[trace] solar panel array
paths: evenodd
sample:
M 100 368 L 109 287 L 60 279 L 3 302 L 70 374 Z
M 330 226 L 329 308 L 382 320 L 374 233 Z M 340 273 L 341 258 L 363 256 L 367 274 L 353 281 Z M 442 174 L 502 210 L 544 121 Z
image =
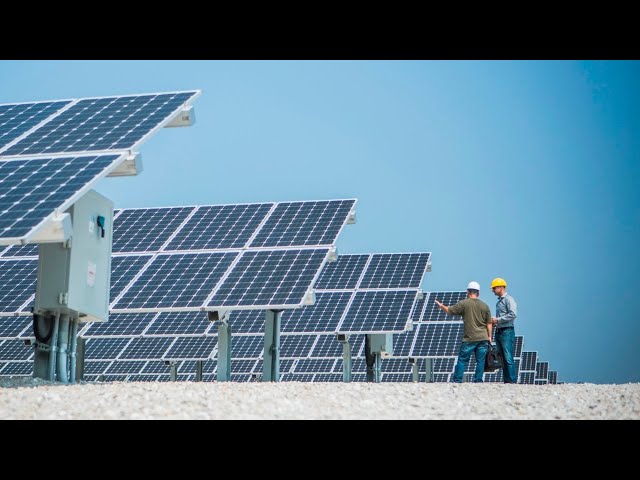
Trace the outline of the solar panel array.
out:
M 356 200 L 331 200 L 323 201 L 137 209 L 117 210 L 114 219 L 114 242 L 112 268 L 111 311 L 117 313 L 237 309 L 295 308 L 303 304 L 328 257 L 338 235 L 346 224 L 355 207 Z M 0 315 L 28 314 L 34 290 L 37 250 L 12 245 L 0 254 L 0 282 L 7 282 L 0 294 Z M 201 221 L 219 235 L 214 239 L 194 236 L 196 221 Z M 268 232 L 261 235 L 260 247 L 253 247 L 254 240 L 268 224 Z M 239 215 L 243 223 L 234 220 L 232 215 Z M 17 249 L 26 256 L 18 256 Z M 279 211 L 277 219 L 271 217 Z
M 0 105 L 0 245 L 18 244 L 28 240 L 53 219 L 55 215 L 64 212 L 99 180 L 115 170 L 126 159 L 126 154 L 139 145 L 150 135 L 170 122 L 197 96 L 199 92 L 174 92 L 174 93 Z

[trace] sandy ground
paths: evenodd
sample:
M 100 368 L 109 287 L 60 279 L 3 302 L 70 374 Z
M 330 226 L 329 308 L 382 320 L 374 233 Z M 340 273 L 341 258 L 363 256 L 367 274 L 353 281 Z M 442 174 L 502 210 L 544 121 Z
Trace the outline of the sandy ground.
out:
M 300 383 L 296 382 L 273 384 L 247 383 L 132 383 L 88 384 L 68 386 L 46 384 L 24 379 L 0 383 L 0 418 L 5 419 L 640 419 L 640 384 L 609 385 L 575 384 L 536 386 L 531 385 L 469 384 L 415 384 L 411 383 L 381 384 Z

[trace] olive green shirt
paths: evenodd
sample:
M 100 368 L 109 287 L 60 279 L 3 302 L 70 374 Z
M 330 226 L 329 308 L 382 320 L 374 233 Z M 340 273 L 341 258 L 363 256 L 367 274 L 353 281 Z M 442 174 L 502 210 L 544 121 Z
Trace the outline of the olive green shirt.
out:
M 467 298 L 448 308 L 448 314 L 462 316 L 464 324 L 464 333 L 463 342 L 474 342 L 488 340 L 488 335 L 487 324 L 491 323 L 490 307 L 484 302 L 478 299 Z

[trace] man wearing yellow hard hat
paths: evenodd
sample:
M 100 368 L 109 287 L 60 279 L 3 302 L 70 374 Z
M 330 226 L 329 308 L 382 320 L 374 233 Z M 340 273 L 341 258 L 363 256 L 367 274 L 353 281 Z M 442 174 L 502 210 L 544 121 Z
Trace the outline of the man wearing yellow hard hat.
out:
M 503 359 L 503 375 L 504 383 L 517 383 L 516 365 L 514 360 L 515 340 L 515 336 L 514 321 L 517 317 L 517 305 L 514 299 L 507 292 L 507 282 L 502 278 L 495 278 L 491 284 L 491 288 L 494 294 L 499 298 L 496 307 L 496 317 L 492 317 L 492 321 L 495 327 L 495 340 L 497 349 L 502 353 Z

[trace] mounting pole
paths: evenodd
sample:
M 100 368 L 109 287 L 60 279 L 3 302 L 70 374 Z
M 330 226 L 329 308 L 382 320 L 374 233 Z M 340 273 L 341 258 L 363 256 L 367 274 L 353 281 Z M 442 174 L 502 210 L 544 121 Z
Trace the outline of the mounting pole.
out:
M 226 382 L 231 380 L 231 354 L 232 332 L 231 327 L 225 320 L 218 324 L 218 350 L 217 373 L 216 377 L 218 382 Z
M 203 372 L 203 363 L 205 363 L 201 360 L 197 360 L 195 366 L 196 364 L 195 373 L 195 382 L 202 382 Z
M 412 381 L 415 383 L 419 382 L 419 370 L 418 359 L 410 358 L 409 361 L 411 363 L 412 367 Z
M 425 358 L 425 372 L 426 376 L 425 381 L 427 383 L 433 383 L 433 367 L 434 359 L 432 358 Z
M 79 320 L 77 317 L 71 319 L 70 331 L 69 344 L 69 383 L 76 384 L 77 364 L 77 360 L 76 356 L 77 348 L 77 336 L 79 325 Z
M 340 343 L 342 343 L 343 349 L 343 383 L 350 383 L 352 380 L 352 355 L 351 348 L 348 335 L 344 334 L 338 334 L 337 338 Z
M 76 362 L 76 381 L 80 381 L 84 380 L 84 371 L 85 349 L 85 344 L 86 340 L 82 337 L 77 337 Z
M 170 368 L 170 381 L 173 382 L 177 381 L 177 362 L 172 361 L 169 366 Z
M 59 312 L 55 316 L 33 315 L 33 328 L 36 339 L 34 357 L 34 364 L 33 377 L 43 379 L 51 382 L 55 381 L 59 323 Z M 47 325 L 48 330 L 46 335 L 42 334 L 43 325 Z
M 264 355 L 263 353 L 263 373 L 262 382 L 279 382 L 280 344 L 280 327 L 282 310 L 267 310 L 265 318 Z
M 388 334 L 367 334 L 365 337 L 365 353 L 367 369 L 367 382 L 372 382 L 379 383 L 381 380 L 381 365 L 383 354 L 388 355 L 392 354 L 392 335 Z

